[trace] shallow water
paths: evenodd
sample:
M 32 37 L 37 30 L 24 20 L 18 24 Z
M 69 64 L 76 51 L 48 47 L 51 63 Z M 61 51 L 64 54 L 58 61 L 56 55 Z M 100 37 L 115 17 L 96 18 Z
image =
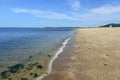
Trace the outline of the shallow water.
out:
M 7 67 L 12 64 L 12 65 L 27 61 L 31 58 L 33 58 L 33 57 L 38 55 L 43 54 L 46 52 L 47 52 L 52 49 L 54 49 L 57 45 L 58 44 L 64 39 L 69 36 L 73 33 L 73 30 L 69 29 L 39 29 L 41 28 L 35 29 L 34 28 L 28 29 L 17 29 L 13 28 L 11 29 L 0 29 L 0 67 Z

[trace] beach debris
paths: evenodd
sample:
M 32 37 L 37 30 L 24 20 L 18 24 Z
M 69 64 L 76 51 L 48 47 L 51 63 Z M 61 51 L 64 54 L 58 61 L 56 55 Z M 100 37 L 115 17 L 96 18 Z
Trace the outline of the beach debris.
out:
M 51 55 L 48 55 L 48 57 L 51 57 Z
M 44 67 L 41 65 L 37 65 L 37 68 L 42 69 Z
M 35 78 L 38 77 L 38 74 L 35 73 L 33 77 Z
M 87 48 L 90 49 L 92 48 Z
M 107 64 L 104 64 L 104 66 L 107 66 Z
M 30 75 L 33 75 L 33 73 L 30 73 Z
M 108 56 L 110 55 L 105 55 Z
M 30 73 L 30 75 L 34 78 L 38 77 L 38 74 L 36 73 Z
M 37 63 L 31 63 L 30 65 L 29 63 L 27 69 L 30 70 L 32 70 L 34 66 L 37 66 L 39 64 Z

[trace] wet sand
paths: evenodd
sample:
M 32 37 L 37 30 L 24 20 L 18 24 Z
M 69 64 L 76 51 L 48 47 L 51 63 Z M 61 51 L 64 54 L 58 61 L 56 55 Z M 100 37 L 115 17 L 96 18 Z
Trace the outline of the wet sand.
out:
M 87 29 L 79 29 L 78 28 L 77 33 L 73 47 L 71 46 L 69 46 L 70 42 L 68 43 L 68 47 L 65 48 L 63 53 L 61 53 L 54 63 L 53 65 L 53 69 L 51 74 L 43 79 L 44 80 L 120 80 L 120 43 L 120 28 L 91 28 Z
M 50 61 L 49 61 L 47 74 L 45 73 L 37 78 L 36 80 L 42 80 L 42 79 L 50 74 L 51 74 L 52 68 L 53 63 L 59 55 L 59 54 L 63 52 L 63 50 L 66 46 L 66 45 L 70 39 L 71 38 L 67 38 L 67 39 L 63 41 L 62 45 L 58 50 L 58 52 L 57 50 L 54 56 L 53 54 L 53 56 Z

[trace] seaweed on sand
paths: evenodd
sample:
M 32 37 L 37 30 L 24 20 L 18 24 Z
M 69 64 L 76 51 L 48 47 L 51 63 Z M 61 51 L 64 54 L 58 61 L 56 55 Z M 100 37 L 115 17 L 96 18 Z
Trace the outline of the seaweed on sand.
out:
M 22 64 L 17 64 L 11 67 L 8 67 L 9 69 L 10 70 L 1 72 L 1 77 L 4 78 L 8 78 L 9 77 L 11 73 L 17 73 L 15 72 L 20 71 L 18 70 L 24 68 L 24 65 Z
M 24 68 L 24 65 L 22 64 L 17 64 L 11 67 L 8 67 L 10 72 L 13 73 L 17 72 L 18 70 Z

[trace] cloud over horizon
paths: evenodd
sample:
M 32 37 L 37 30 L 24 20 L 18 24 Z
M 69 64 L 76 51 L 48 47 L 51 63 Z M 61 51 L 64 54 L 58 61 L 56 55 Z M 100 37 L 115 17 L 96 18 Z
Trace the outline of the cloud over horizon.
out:
M 55 19 L 66 20 L 75 20 L 81 22 L 87 22 L 85 21 L 89 22 L 87 21 L 93 22 L 97 22 L 95 21 L 100 22 L 106 21 L 117 20 L 115 19 L 120 20 L 120 6 L 104 5 L 106 6 L 96 7 L 98 8 L 89 9 L 82 13 L 74 11 L 74 10 L 69 13 L 69 11 L 66 13 L 61 13 L 53 11 L 49 11 L 34 9 L 24 9 L 20 8 L 22 9 L 12 8 L 12 10 L 11 8 L 12 12 L 19 13 L 24 13 L 31 14 L 36 17 L 43 18 Z
M 65 19 L 70 20 L 74 20 L 74 17 L 72 17 L 64 13 L 60 13 L 52 11 L 46 11 L 35 9 L 22 9 L 12 8 L 11 10 L 16 13 L 24 13 L 31 14 L 35 17 L 43 18 L 56 19 L 63 19 L 61 20 Z

